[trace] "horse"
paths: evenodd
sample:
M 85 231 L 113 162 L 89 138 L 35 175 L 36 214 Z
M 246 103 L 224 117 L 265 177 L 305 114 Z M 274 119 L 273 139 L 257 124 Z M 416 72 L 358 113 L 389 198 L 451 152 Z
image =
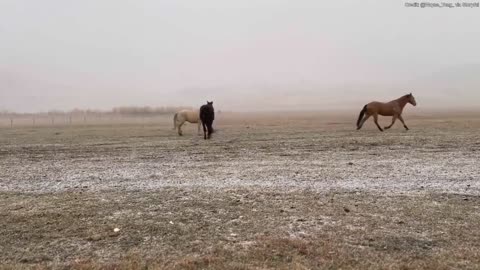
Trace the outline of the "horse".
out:
M 359 115 L 357 122 L 357 130 L 361 129 L 366 120 L 372 115 L 375 123 L 379 130 L 383 132 L 383 130 L 378 123 L 378 115 L 387 116 L 392 116 L 392 121 L 390 125 L 383 128 L 386 130 L 391 128 L 395 122 L 397 118 L 401 121 L 405 129 L 409 130 L 403 119 L 401 115 L 406 104 L 409 103 L 416 107 L 416 101 L 412 93 L 403 96 L 399 98 L 386 103 L 374 101 L 369 103 L 364 106 Z
M 214 114 L 213 101 L 211 102 L 207 101 L 207 104 L 200 107 L 200 119 L 202 123 L 204 134 L 204 139 L 206 140 L 207 138 L 210 139 L 212 132 L 213 134 L 213 129 L 212 125 L 214 120 Z M 208 137 L 207 134 L 207 128 L 208 130 Z
M 200 127 L 201 123 L 199 115 L 199 111 L 189 110 L 183 110 L 176 112 L 173 119 L 174 129 L 173 127 L 174 130 L 178 129 L 178 133 L 180 137 L 184 134 L 183 133 L 181 129 L 182 125 L 186 122 L 195 123 L 199 124 L 198 125 L 197 133 L 200 134 Z

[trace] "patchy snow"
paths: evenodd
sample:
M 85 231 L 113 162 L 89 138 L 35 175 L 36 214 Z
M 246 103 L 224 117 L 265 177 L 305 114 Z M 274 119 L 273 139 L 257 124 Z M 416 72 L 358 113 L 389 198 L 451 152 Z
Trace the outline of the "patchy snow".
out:
M 31 140 L 3 140 L 0 146 L 0 192 L 35 192 L 42 193 L 72 191 L 135 190 L 154 190 L 170 187 L 219 189 L 245 187 L 286 190 L 309 189 L 320 191 L 363 191 L 387 193 L 409 193 L 436 192 L 470 194 L 480 194 L 480 143 L 480 137 L 475 128 L 458 132 L 454 129 L 442 130 L 432 128 L 418 129 L 407 133 L 397 129 L 382 133 L 371 130 L 356 132 L 345 129 L 335 130 L 307 127 L 303 130 L 297 127 L 279 128 L 264 127 L 244 129 L 240 126 L 224 132 L 215 133 L 212 140 L 205 141 L 192 133 L 180 138 L 173 132 L 154 129 L 139 130 L 116 134 L 115 140 L 108 140 L 108 133 L 116 130 L 100 130 L 107 135 L 97 134 L 83 137 L 80 131 L 73 131 L 55 143 L 55 138 L 38 138 L 33 133 Z

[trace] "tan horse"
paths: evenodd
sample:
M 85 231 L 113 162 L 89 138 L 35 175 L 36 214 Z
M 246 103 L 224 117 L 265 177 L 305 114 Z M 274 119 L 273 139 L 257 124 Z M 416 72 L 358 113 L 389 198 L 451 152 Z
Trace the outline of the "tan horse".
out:
M 379 126 L 378 121 L 378 115 L 387 116 L 392 116 L 392 121 L 390 125 L 383 128 L 387 129 L 391 128 L 395 122 L 397 118 L 401 121 L 407 131 L 408 129 L 401 115 L 406 104 L 409 103 L 416 107 L 416 101 L 411 93 L 386 103 L 374 101 L 365 105 L 361 111 L 357 121 L 357 130 L 359 130 L 370 116 L 373 116 L 376 125 L 380 131 L 384 130 Z
M 182 137 L 183 133 L 181 129 L 182 126 L 185 122 L 196 123 L 198 124 L 198 129 L 197 133 L 200 134 L 200 129 L 201 123 L 198 110 L 182 110 L 176 113 L 175 113 L 173 121 L 174 125 L 174 126 L 173 130 L 178 129 L 178 134 Z

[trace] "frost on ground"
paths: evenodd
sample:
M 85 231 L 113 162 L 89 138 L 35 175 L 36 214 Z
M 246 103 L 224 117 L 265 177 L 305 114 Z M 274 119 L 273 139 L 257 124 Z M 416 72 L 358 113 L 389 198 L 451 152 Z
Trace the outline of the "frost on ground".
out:
M 100 124 L 45 127 L 0 128 L 0 267 L 15 268 L 142 269 L 146 268 L 185 269 L 422 269 L 478 269 L 480 265 L 480 233 L 479 229 L 480 179 L 480 116 L 446 118 L 404 117 L 412 130 L 407 132 L 399 125 L 381 134 L 369 121 L 361 131 L 355 131 L 351 117 L 333 117 L 337 122 L 318 114 L 286 114 L 281 117 L 248 114 L 238 115 L 226 113 L 218 116 L 212 140 L 208 141 L 197 135 L 195 124 L 185 127 L 181 138 L 171 128 L 170 117 L 146 124 Z
M 211 141 L 203 141 L 190 125 L 184 137 L 179 137 L 166 126 L 105 126 L 2 130 L 0 152 L 0 191 L 34 192 L 39 193 L 69 191 L 82 188 L 89 191 L 110 190 L 155 190 L 167 187 L 191 187 L 228 188 L 252 186 L 276 189 L 300 189 L 309 188 L 320 191 L 329 191 L 338 189 L 401 193 L 430 191 L 456 193 L 476 194 L 480 191 L 478 161 L 480 154 L 480 139 L 478 121 L 468 127 L 459 128 L 460 123 L 448 122 L 443 126 L 432 120 L 414 120 L 411 131 L 406 132 L 399 126 L 382 134 L 368 125 L 364 130 L 354 132 L 350 122 L 331 125 L 322 123 L 286 121 L 270 125 L 267 120 L 255 122 L 256 126 L 250 127 L 252 122 L 231 124 L 228 119 L 220 119 L 219 130 Z

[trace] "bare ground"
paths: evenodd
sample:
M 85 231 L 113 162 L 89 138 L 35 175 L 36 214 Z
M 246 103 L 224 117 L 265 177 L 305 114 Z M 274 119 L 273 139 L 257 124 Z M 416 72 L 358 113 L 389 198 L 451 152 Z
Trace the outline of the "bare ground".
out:
M 0 259 L 4 268 L 113 268 L 134 269 L 142 268 L 191 269 L 201 268 L 222 269 L 419 269 L 478 269 L 480 265 L 480 232 L 477 228 L 480 223 L 480 162 L 480 116 L 431 117 L 427 116 L 405 117 L 412 130 L 404 131 L 399 123 L 391 130 L 380 134 L 370 122 L 360 131 L 353 130 L 352 118 L 324 116 L 314 113 L 273 115 L 225 114 L 218 116 L 217 131 L 209 142 L 196 135 L 196 125 L 186 126 L 183 137 L 176 136 L 170 125 L 171 119 L 156 119 L 155 123 L 73 126 L 1 128 L 0 133 Z

